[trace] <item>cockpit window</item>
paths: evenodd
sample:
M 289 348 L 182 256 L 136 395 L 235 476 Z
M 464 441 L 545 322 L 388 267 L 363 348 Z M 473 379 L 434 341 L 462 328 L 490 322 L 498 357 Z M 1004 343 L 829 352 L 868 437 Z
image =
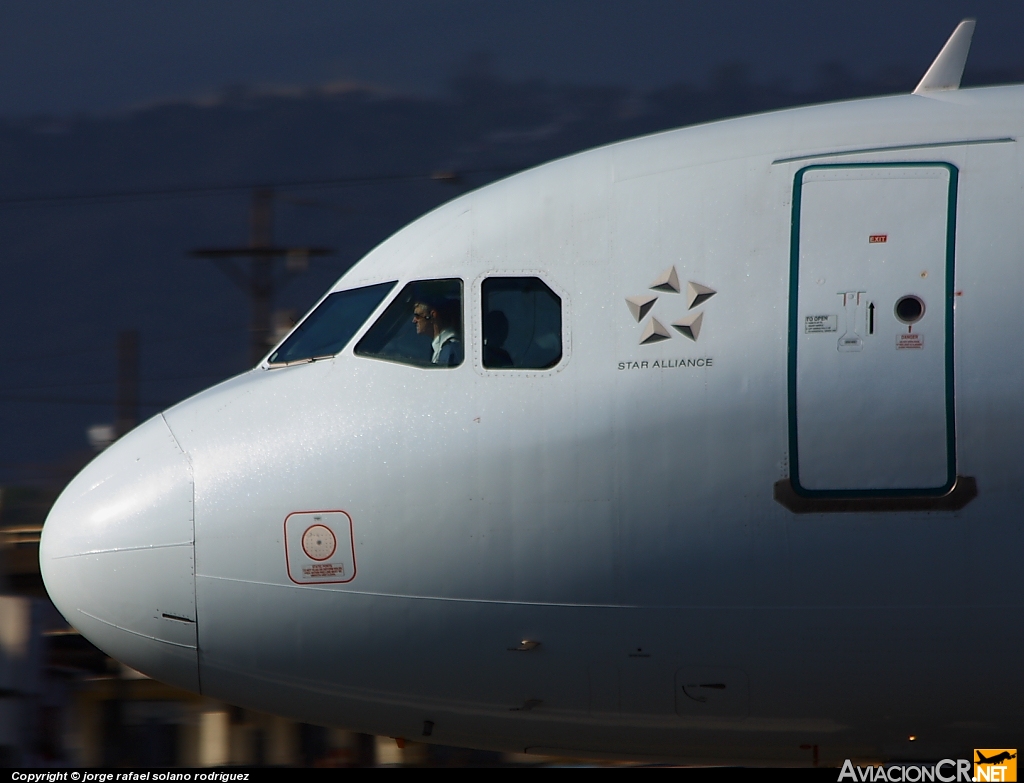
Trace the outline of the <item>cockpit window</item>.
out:
M 561 298 L 537 277 L 490 277 L 483 281 L 481 288 L 483 329 L 483 366 L 488 369 L 546 369 L 554 366 L 561 360 L 562 351 Z
M 307 361 L 333 356 L 342 350 L 355 333 L 397 283 L 394 281 L 365 287 L 336 292 L 325 298 L 317 308 L 305 318 L 280 347 L 270 355 L 269 364 L 276 365 Z
M 353 350 L 356 355 L 386 360 L 423 367 L 454 367 L 463 363 L 464 353 L 462 318 L 462 281 L 457 279 L 415 281 L 407 285 L 366 333 Z

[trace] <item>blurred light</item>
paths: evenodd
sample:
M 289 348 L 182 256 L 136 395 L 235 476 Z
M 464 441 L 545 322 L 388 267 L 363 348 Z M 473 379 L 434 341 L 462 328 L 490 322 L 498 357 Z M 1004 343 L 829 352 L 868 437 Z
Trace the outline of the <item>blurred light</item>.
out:
M 459 173 L 451 170 L 439 170 L 431 173 L 431 179 L 435 181 L 450 184 L 457 184 L 461 183 L 462 178 Z
M 199 765 L 204 767 L 223 766 L 229 762 L 229 750 L 230 728 L 229 713 L 225 711 L 202 712 L 200 722 Z
M 116 437 L 116 428 L 110 424 L 97 424 L 90 426 L 87 430 L 87 437 L 90 445 L 94 450 L 98 452 L 102 451 L 112 444 Z
M 0 650 L 7 658 L 22 659 L 27 655 L 28 651 L 31 626 L 31 604 L 28 598 L 17 596 L 0 596 Z

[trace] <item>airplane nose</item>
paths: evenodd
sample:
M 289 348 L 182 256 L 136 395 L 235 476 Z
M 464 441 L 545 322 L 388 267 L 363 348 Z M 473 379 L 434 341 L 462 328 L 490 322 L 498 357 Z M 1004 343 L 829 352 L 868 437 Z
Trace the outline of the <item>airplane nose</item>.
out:
M 154 678 L 190 690 L 199 691 L 194 571 L 193 483 L 190 463 L 176 442 L 161 414 L 124 436 L 96 458 L 62 492 L 44 524 L 40 545 L 40 565 L 44 583 L 52 601 L 70 624 L 108 655 Z

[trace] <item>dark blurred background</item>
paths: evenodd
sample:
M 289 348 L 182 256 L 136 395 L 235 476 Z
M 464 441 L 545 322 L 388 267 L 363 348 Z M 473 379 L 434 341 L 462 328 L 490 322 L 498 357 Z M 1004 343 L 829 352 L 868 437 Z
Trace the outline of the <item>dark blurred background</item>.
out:
M 802 104 L 910 91 L 962 17 L 979 19 L 964 86 L 1024 81 L 1024 5 L 1018 0 L 862 0 L 856 3 L 648 0 L 412 0 L 271 2 L 267 0 L 90 0 L 13 0 L 0 6 L 0 301 L 4 330 L 0 351 L 0 555 L 0 763 L 321 763 L 497 761 L 452 750 L 399 752 L 385 741 L 285 723 L 176 693 L 113 664 L 66 626 L 46 600 L 36 562 L 39 529 L 56 494 L 86 460 L 140 420 L 222 379 L 246 370 L 359 257 L 413 218 L 462 193 L 537 163 L 615 140 L 702 121 Z

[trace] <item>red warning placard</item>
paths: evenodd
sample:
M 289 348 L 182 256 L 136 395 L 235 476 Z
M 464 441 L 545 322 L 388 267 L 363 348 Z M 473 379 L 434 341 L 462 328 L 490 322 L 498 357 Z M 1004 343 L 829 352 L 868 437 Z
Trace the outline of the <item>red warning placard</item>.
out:
M 355 577 L 355 563 L 354 542 L 351 517 L 343 510 L 295 512 L 286 517 L 284 525 L 284 544 L 288 577 L 296 584 L 348 583 Z
M 919 350 L 924 348 L 924 340 L 923 335 L 915 333 L 899 333 L 896 339 L 896 346 L 897 350 Z

